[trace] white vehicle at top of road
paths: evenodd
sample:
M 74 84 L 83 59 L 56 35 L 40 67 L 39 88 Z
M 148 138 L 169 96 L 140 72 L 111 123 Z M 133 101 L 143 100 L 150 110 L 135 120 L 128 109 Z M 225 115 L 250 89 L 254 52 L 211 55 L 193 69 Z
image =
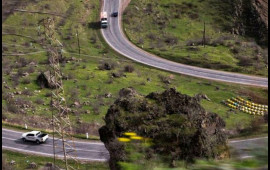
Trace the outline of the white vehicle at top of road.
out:
M 108 24 L 107 17 L 107 12 L 101 12 L 101 19 L 100 20 L 102 29 L 103 28 L 107 28 Z
M 41 143 L 46 142 L 46 141 L 48 138 L 48 134 L 42 133 L 39 131 L 30 131 L 32 132 L 23 133 L 22 135 L 22 139 L 24 142 L 27 141 L 32 141 L 37 143 L 37 144 Z

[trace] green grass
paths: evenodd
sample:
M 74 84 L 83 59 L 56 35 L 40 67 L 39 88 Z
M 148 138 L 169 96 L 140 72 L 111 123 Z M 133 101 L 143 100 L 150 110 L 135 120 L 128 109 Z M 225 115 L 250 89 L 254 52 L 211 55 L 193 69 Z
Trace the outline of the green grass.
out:
M 227 2 L 208 0 L 201 1 L 193 0 L 162 0 L 153 2 L 148 0 L 141 0 L 137 1 L 132 1 L 124 13 L 123 22 L 123 27 L 128 38 L 137 46 L 166 59 L 181 63 L 202 67 L 228 71 L 265 76 L 269 75 L 267 70 L 265 61 L 267 57 L 266 50 L 261 48 L 246 37 L 235 36 L 230 33 L 233 20 L 231 14 L 232 7 Z M 200 44 L 193 47 L 187 45 L 189 41 L 201 41 L 203 36 L 204 22 L 206 22 L 206 35 L 210 43 L 204 47 Z M 166 43 L 166 39 L 169 38 L 179 41 L 175 43 Z M 239 64 L 240 60 L 246 60 L 248 64 Z M 256 58 L 260 53 L 264 54 Z M 242 59 L 245 55 L 248 59 Z
M 49 162 L 53 163 L 53 158 L 37 156 L 35 155 L 24 154 L 6 150 L 2 150 L 2 164 L 4 159 L 7 164 L 12 160 L 16 161 L 15 162 L 15 165 L 11 166 L 13 168 L 11 169 L 18 170 L 27 169 L 29 165 L 29 164 L 33 162 L 37 164 L 38 167 L 36 169 L 42 168 L 43 167 Z M 93 163 L 88 162 L 80 163 L 81 164 L 76 163 L 73 161 L 68 161 L 69 165 L 77 169 L 90 169 L 105 170 L 109 168 L 108 164 L 107 163 L 91 162 Z M 65 165 L 63 161 L 61 160 L 56 160 L 56 165 L 60 167 L 61 168 L 65 168 Z
M 109 107 L 118 96 L 119 89 L 132 86 L 140 93 L 145 95 L 155 91 L 162 91 L 173 86 L 182 93 L 192 96 L 198 93 L 205 93 L 212 101 L 201 101 L 202 106 L 208 111 L 217 113 L 225 120 L 227 129 L 234 129 L 239 122 L 246 128 L 250 123 L 254 117 L 238 111 L 234 114 L 227 115 L 229 108 L 221 104 L 222 100 L 240 95 L 244 98 L 251 98 L 253 101 L 265 104 L 268 102 L 268 90 L 258 88 L 219 82 L 210 81 L 167 72 L 135 63 L 114 52 L 104 41 L 100 33 L 99 27 L 94 24 L 98 21 L 100 5 L 98 1 L 81 2 L 73 0 L 67 1 L 62 0 L 56 1 L 51 1 L 46 0 L 29 4 L 25 10 L 52 12 L 58 13 L 68 16 L 64 19 L 55 16 L 55 23 L 57 30 L 57 36 L 64 46 L 65 53 L 62 54 L 68 58 L 74 57 L 82 60 L 78 63 L 74 62 L 66 63 L 62 69 L 65 75 L 71 75 L 71 79 L 63 81 L 68 106 L 78 99 L 81 104 L 86 101 L 90 101 L 90 106 L 83 106 L 79 108 L 71 107 L 74 112 L 69 115 L 75 129 L 85 128 L 76 132 L 80 136 L 84 136 L 85 132 L 93 136 L 98 136 L 98 128 L 105 123 L 103 119 Z M 51 112 L 49 109 L 50 97 L 45 96 L 51 90 L 39 88 L 35 81 L 39 73 L 49 69 L 48 65 L 43 63 L 48 58 L 46 53 L 35 54 L 18 57 L 14 56 L 6 56 L 2 58 L 3 76 L 3 80 L 6 84 L 2 84 L 3 95 L 17 91 L 22 91 L 26 88 L 30 89 L 33 93 L 33 96 L 21 95 L 15 95 L 14 99 L 21 98 L 31 102 L 32 108 L 27 109 L 25 114 L 12 113 L 7 107 L 5 98 L 3 97 L 2 102 L 3 110 L 2 119 L 10 123 L 22 126 L 26 123 L 30 129 L 51 129 L 49 123 L 51 116 Z M 21 13 L 15 13 L 7 18 L 3 24 L 3 31 L 30 36 L 37 40 L 41 38 L 37 33 L 38 21 L 48 15 Z M 7 45 L 8 49 L 2 53 L 26 53 L 35 51 L 44 50 L 42 46 L 34 42 L 28 47 L 25 43 L 31 43 L 31 39 L 9 35 L 3 35 L 2 43 Z M 20 68 L 14 67 L 20 58 L 24 58 L 35 61 L 39 66 L 34 68 L 34 72 L 29 74 L 30 84 L 21 84 L 23 78 L 19 78 L 19 84 L 15 86 L 10 78 L 21 70 L 29 70 L 29 65 Z M 115 78 L 111 78 L 111 73 L 122 71 L 126 64 L 134 65 L 135 71 L 131 73 L 124 73 L 127 77 Z M 100 61 L 110 61 L 116 64 L 115 70 L 110 71 L 103 71 L 98 69 Z M 78 52 L 77 45 L 76 32 L 77 28 L 79 32 L 81 49 L 81 56 L 73 54 Z M 164 84 L 160 79 L 160 75 L 167 77 L 173 77 L 169 85 Z M 36 98 L 44 100 L 45 105 L 35 103 Z M 110 92 L 113 98 L 103 98 L 104 94 Z M 83 124 L 76 123 L 79 117 Z M 44 8 L 45 4 L 50 4 L 48 9 Z M 10 89 L 3 87 L 4 85 L 8 85 Z M 147 78 L 151 78 L 151 81 L 147 82 Z M 87 109 L 91 113 L 84 113 Z M 220 49 L 222 50 L 226 47 L 219 47 Z M 74 93 L 78 94 L 74 99 Z M 33 92 L 36 90 L 40 90 L 40 92 Z M 96 39 L 93 43 L 91 39 Z M 217 86 L 220 90 L 215 90 Z M 111 83 L 107 82 L 111 79 Z M 41 33 L 43 29 L 41 26 Z

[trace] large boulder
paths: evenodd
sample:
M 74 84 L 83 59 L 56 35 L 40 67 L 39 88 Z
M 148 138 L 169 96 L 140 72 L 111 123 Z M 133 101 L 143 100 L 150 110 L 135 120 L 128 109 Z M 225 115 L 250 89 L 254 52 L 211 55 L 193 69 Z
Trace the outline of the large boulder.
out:
M 37 84 L 42 88 L 49 88 L 53 89 L 57 87 L 55 81 L 55 77 L 49 72 L 51 71 L 48 71 L 44 72 L 40 73 L 40 74 L 37 78 Z
M 130 131 L 135 132 L 141 136 L 151 138 L 153 143 L 152 147 L 150 149 L 155 153 L 166 156 L 173 162 L 176 160 L 181 160 L 192 161 L 196 158 L 217 158 L 224 157 L 224 153 L 228 154 L 227 139 L 224 129 L 225 123 L 217 114 L 206 112 L 204 108 L 201 107 L 196 98 L 181 94 L 172 88 L 167 90 L 162 93 L 150 93 L 149 95 L 145 96 L 138 94 L 133 88 L 121 89 L 120 92 L 119 97 L 109 109 L 105 118 L 106 125 L 99 129 L 100 139 L 104 143 L 110 154 L 110 169 L 119 169 L 117 162 L 127 160 L 128 155 L 125 149 L 125 145 L 117 140 L 118 137 L 122 137 L 124 132 Z

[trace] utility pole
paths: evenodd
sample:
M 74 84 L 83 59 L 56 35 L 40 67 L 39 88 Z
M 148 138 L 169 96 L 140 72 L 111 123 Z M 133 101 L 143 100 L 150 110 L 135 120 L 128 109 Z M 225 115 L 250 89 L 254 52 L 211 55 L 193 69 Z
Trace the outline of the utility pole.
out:
M 75 144 L 73 140 L 71 123 L 69 119 L 68 110 L 66 102 L 64 95 L 64 89 L 62 79 L 62 74 L 59 62 L 61 56 L 60 52 L 63 45 L 56 39 L 54 25 L 54 21 L 51 17 L 47 17 L 41 21 L 43 25 L 44 29 L 44 33 L 47 41 L 45 41 L 50 57 L 49 61 L 50 63 L 50 73 L 49 80 L 53 87 L 51 97 L 52 116 L 53 136 L 53 141 L 54 163 L 55 167 L 55 161 L 57 154 L 62 153 L 63 155 L 63 160 L 65 163 L 65 170 L 76 169 L 68 165 L 68 159 L 72 159 L 78 162 L 77 159 Z M 70 152 L 75 152 L 75 154 L 71 155 Z M 59 144 L 60 141 L 63 144 Z M 56 137 L 55 132 L 57 135 Z
M 79 53 L 79 58 L 80 56 L 80 46 L 79 37 L 78 28 L 76 31 L 77 41 Z
M 204 21 L 204 25 L 203 36 L 203 45 L 205 48 L 205 34 L 206 32 L 205 27 L 205 23 Z

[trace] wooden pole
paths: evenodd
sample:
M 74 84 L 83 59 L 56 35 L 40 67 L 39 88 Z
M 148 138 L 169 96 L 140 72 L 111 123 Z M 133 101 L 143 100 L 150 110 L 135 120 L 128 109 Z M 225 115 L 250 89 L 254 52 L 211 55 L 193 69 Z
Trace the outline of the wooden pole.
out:
M 76 30 L 77 40 L 79 53 L 79 58 L 80 56 L 80 48 L 79 35 L 78 30 Z
M 203 44 L 205 48 L 205 31 L 206 33 L 205 27 L 205 23 L 204 21 L 204 25 L 203 38 Z

